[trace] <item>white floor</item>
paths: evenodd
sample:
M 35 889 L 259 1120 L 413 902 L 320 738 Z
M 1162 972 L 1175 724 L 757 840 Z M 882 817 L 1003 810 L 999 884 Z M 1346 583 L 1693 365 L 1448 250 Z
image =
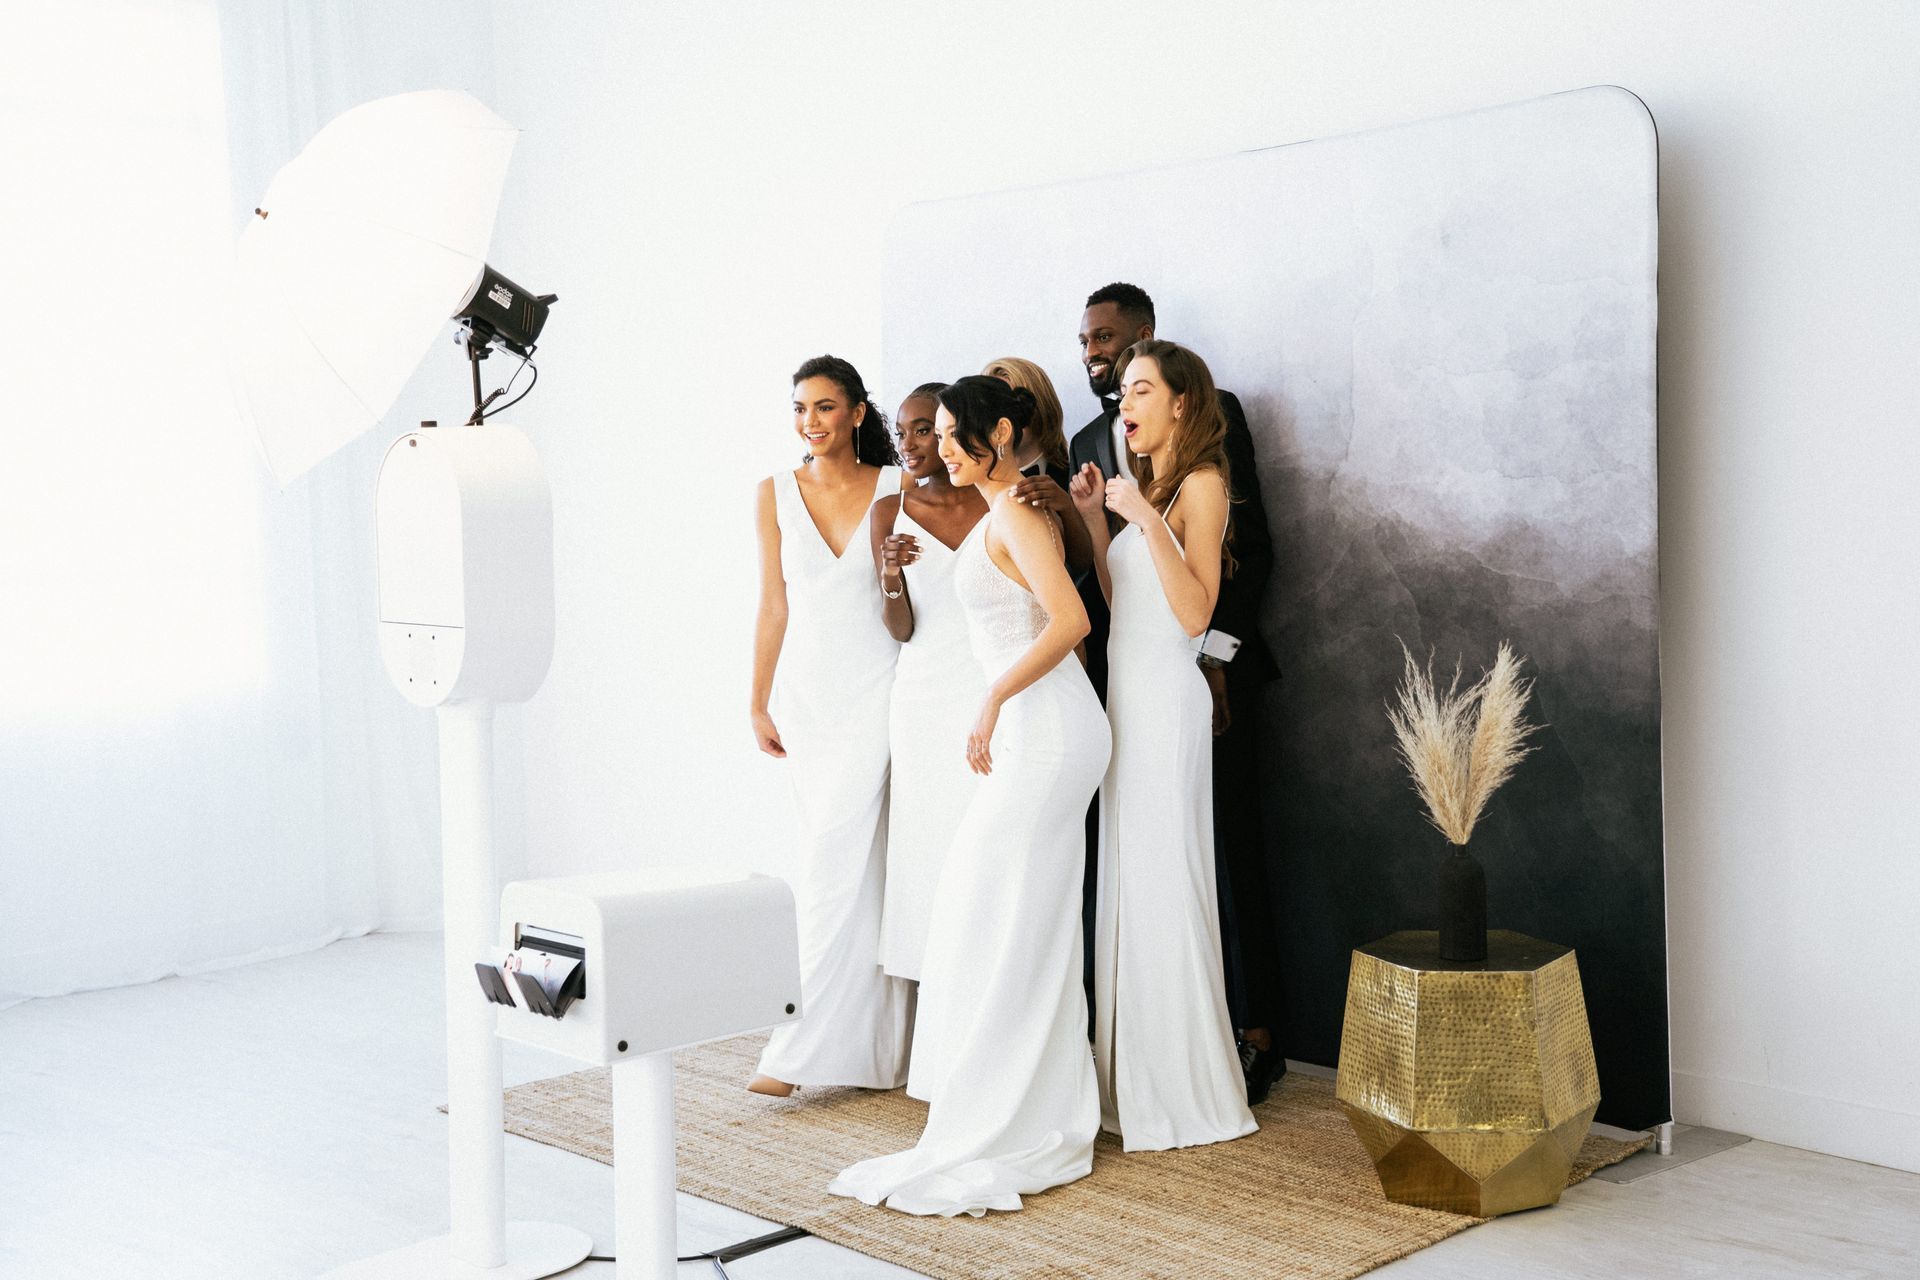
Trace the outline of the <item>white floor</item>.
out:
M 10 1280 L 304 1277 L 445 1230 L 445 1132 L 437 936 L 383 935 L 336 944 L 318 953 L 192 978 L 36 1002 L 0 1012 L 0 1276 Z M 1590 1181 L 1569 1191 L 1557 1208 L 1498 1219 L 1373 1273 L 1391 1280 L 1431 1277 L 1920 1277 L 1920 1177 L 1755 1141 L 1627 1185 Z M 586 1159 L 509 1137 L 508 1176 L 514 1216 L 570 1223 L 594 1234 L 597 1252 L 611 1252 L 611 1170 Z M 910 1276 L 911 1272 L 808 1238 L 729 1265 L 735 1279 Z M 679 1228 L 685 1253 L 771 1231 L 773 1224 L 682 1195 Z M 569 1070 L 573 1064 L 510 1046 L 506 1060 L 509 1083 Z M 613 1265 L 591 1262 L 568 1274 L 586 1280 L 612 1280 Z M 687 1264 L 686 1277 L 713 1275 L 703 1264 Z

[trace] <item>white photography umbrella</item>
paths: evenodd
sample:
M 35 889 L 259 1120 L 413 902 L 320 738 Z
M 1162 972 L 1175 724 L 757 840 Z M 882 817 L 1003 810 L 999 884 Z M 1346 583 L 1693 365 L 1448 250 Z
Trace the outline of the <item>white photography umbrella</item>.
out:
M 506 172 L 519 131 L 467 93 L 443 90 L 402 94 L 354 107 L 328 124 L 277 174 L 239 241 L 239 300 L 230 344 L 242 409 L 259 435 L 271 471 L 283 486 L 379 422 L 482 272 Z

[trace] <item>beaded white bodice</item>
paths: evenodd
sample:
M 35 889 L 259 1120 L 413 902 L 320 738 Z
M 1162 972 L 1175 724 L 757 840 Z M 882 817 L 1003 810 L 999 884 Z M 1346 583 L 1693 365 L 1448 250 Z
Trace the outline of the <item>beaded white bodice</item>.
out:
M 965 612 L 975 655 L 990 679 L 1002 671 L 1032 644 L 1049 622 L 1046 611 L 1029 591 L 1009 577 L 993 561 L 986 547 L 986 531 L 991 522 L 991 514 L 977 524 L 957 551 L 952 584 Z

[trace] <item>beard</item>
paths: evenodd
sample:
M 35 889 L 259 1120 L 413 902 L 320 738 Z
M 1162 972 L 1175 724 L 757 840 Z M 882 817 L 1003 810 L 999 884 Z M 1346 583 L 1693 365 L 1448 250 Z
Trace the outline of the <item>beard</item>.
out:
M 1107 373 L 1102 377 L 1097 377 L 1089 371 L 1087 378 L 1089 387 L 1095 398 L 1103 400 L 1113 395 L 1117 389 L 1117 381 L 1113 365 L 1108 364 Z

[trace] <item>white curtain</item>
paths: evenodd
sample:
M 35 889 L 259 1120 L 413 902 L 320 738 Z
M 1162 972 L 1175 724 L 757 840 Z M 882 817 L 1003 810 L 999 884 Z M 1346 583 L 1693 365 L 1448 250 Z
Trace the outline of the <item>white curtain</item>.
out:
M 370 489 L 387 433 L 378 432 L 283 492 L 275 490 L 234 410 L 219 342 L 223 286 L 237 229 L 273 171 L 328 117 L 368 96 L 442 84 L 467 88 L 490 56 L 488 33 L 461 27 L 448 6 L 281 5 L 210 0 L 64 0 L 62 4 L 0 2 L 0 277 L 7 300 L 0 397 L 0 909 L 16 942 L 0 953 L 0 1006 L 33 996 L 134 982 L 301 950 L 374 927 L 435 927 L 438 903 L 433 722 L 387 687 L 374 644 Z M 461 370 L 450 356 L 446 372 L 416 380 L 391 421 L 405 422 L 421 402 L 457 409 Z M 426 78 L 408 50 L 428 50 Z

